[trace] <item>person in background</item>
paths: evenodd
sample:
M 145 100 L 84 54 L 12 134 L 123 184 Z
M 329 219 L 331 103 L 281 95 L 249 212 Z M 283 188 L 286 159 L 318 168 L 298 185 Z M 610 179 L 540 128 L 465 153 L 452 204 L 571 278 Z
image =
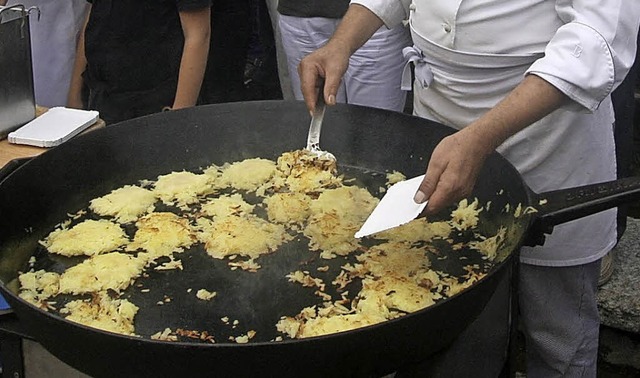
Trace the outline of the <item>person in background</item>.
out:
M 401 89 L 401 80 L 405 60 L 401 50 L 411 44 L 409 30 L 402 25 L 391 28 L 380 27 L 368 41 L 350 56 L 348 68 L 335 95 L 337 102 L 368 106 L 398 111 L 403 111 L 407 93 Z M 303 100 L 297 68 L 302 59 L 309 54 L 324 45 L 335 31 L 349 5 L 349 0 L 279 0 L 278 6 L 280 35 L 288 63 L 289 74 L 295 99 Z
M 87 14 L 88 5 L 85 0 L 62 0 L 58 1 L 32 0 L 0 0 L 0 5 L 24 5 L 27 9 L 31 7 L 37 7 L 40 12 L 32 12 L 30 16 L 30 25 L 35 98 L 36 104 L 46 107 L 53 107 L 66 105 L 78 38 Z
M 610 94 L 625 77 L 634 60 L 640 19 L 640 3 L 620 0 L 607 1 L 605 7 L 600 0 L 490 2 L 475 0 L 453 2 L 446 0 L 417 1 L 353 0 L 339 27 L 327 44 L 302 60 L 299 69 L 303 94 L 309 111 L 315 108 L 319 85 L 324 82 L 325 102 L 335 104 L 340 82 L 350 63 L 349 57 L 383 25 L 392 28 L 404 22 L 410 24 L 414 47 L 405 51 L 415 63 L 414 114 L 449 125 L 459 131 L 442 139 L 433 151 L 423 181 L 414 198 L 418 204 L 427 201 L 426 214 L 434 214 L 461 198 L 469 196 L 486 158 L 496 150 L 515 166 L 531 189 L 542 192 L 616 179 L 614 135 L 614 113 Z M 528 378 L 573 377 L 596 377 L 599 328 L 600 323 L 596 297 L 601 258 L 616 244 L 616 208 L 556 226 L 543 246 L 521 248 L 517 287 L 520 315 L 526 340 L 526 372 Z
M 210 36 L 210 0 L 87 0 L 91 3 L 87 20 L 79 41 L 67 103 L 69 107 L 98 110 L 102 119 L 108 124 L 169 109 L 177 109 L 196 105 L 206 67 Z M 83 105 L 82 90 L 84 84 L 88 90 L 87 105 Z
M 200 104 L 207 104 L 240 101 L 244 100 L 244 77 L 245 59 L 247 54 L 251 29 L 251 12 L 250 4 L 252 0 L 212 0 L 211 15 L 211 35 L 209 47 L 209 56 L 200 94 Z
M 612 94 L 612 101 L 614 109 L 615 119 L 615 124 L 614 135 L 617 165 L 617 178 L 623 178 L 628 177 L 632 175 L 634 155 L 634 117 L 636 104 L 635 94 L 637 85 L 638 67 L 640 64 L 640 51 L 637 51 L 635 62 L 626 77 L 619 86 Z M 602 258 L 601 271 L 599 282 L 599 286 L 606 284 L 609 281 L 613 274 L 616 262 L 615 248 Z M 619 242 L 626 229 L 627 221 L 630 205 L 624 204 L 618 207 L 617 224 L 617 237 Z
M 280 86 L 283 99 L 287 101 L 295 100 L 288 68 L 287 58 L 282 45 L 282 39 L 279 26 L 278 28 L 279 18 L 279 14 L 277 10 L 278 6 L 278 0 L 265 0 L 269 16 L 271 21 L 272 31 L 274 39 L 276 60 L 278 79 Z M 293 75 L 297 77 L 297 72 Z M 257 2 L 261 0 L 253 0 Z
M 283 99 L 282 86 L 280 80 L 281 73 L 277 56 L 277 42 L 274 35 L 274 30 L 267 5 L 264 0 L 251 0 L 251 35 L 245 67 L 245 78 L 244 82 L 245 86 L 246 100 L 250 101 L 255 100 L 264 100 Z

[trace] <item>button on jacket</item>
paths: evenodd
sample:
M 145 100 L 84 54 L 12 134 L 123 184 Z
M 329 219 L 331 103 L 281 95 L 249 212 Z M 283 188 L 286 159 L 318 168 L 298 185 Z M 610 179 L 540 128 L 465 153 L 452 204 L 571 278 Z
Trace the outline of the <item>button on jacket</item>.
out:
M 544 57 L 535 62 L 528 71 L 541 76 L 555 85 L 575 101 L 589 110 L 594 110 L 598 105 L 622 80 L 633 63 L 635 56 L 635 47 L 632 42 L 637 34 L 637 25 L 640 14 L 640 2 L 620 0 L 515 0 L 414 0 L 352 0 L 351 3 L 360 4 L 370 9 L 390 27 L 409 19 L 410 12 L 414 12 L 414 27 L 431 41 L 445 47 L 461 51 L 500 54 L 546 53 Z

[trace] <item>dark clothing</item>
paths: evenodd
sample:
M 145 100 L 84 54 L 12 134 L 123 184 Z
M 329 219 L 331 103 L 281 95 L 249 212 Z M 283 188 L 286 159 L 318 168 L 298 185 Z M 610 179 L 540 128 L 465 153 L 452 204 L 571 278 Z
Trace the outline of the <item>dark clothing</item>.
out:
M 205 104 L 240 101 L 244 99 L 244 72 L 251 31 L 251 25 L 250 0 L 213 0 L 211 11 L 211 32 L 209 56 L 200 94 L 200 103 Z
M 636 60 L 626 77 L 616 90 L 612 94 L 612 99 L 615 115 L 615 123 L 614 134 L 616 150 L 617 168 L 617 175 L 619 179 L 631 176 L 632 175 L 634 160 L 634 124 L 635 104 L 636 102 L 634 94 L 636 90 L 638 77 L 640 73 L 640 35 L 638 41 L 638 48 L 636 56 Z M 629 204 L 624 204 L 618 208 L 618 241 L 622 236 L 626 227 Z M 637 130 L 635 132 L 637 136 Z
M 89 91 L 89 107 L 100 111 L 102 118 L 114 122 L 159 111 L 165 106 L 172 106 L 175 95 L 184 41 L 179 12 L 200 9 L 210 6 L 212 0 L 86 0 L 93 4 L 85 33 L 85 53 L 87 60 L 87 68 L 83 75 Z
M 282 99 L 283 97 L 278 74 L 278 69 L 276 53 L 276 44 L 270 15 L 265 1 L 257 0 L 251 0 L 251 35 L 246 65 L 244 74 L 245 94 L 246 101 L 261 100 Z
M 118 93 L 112 93 L 106 90 L 94 89 L 88 91 L 87 100 L 88 108 L 100 111 L 100 117 L 108 125 L 116 123 L 141 116 L 160 112 L 164 106 L 172 106 L 176 91 L 176 81 L 171 79 L 161 83 L 157 83 L 154 89 L 141 91 L 133 91 Z
M 346 12 L 349 6 L 349 0 L 311 0 L 307 1 L 303 0 L 280 0 L 278 3 L 278 12 L 284 15 L 298 17 L 315 17 L 338 18 L 342 18 Z

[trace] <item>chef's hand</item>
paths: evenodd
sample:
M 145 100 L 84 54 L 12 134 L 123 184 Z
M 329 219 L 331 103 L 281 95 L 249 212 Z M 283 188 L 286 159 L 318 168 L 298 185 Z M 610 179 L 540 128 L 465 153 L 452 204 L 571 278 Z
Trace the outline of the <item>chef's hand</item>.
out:
M 338 88 L 348 65 L 350 56 L 368 40 L 383 24 L 382 20 L 369 9 L 359 4 L 351 4 L 334 33 L 326 45 L 304 58 L 299 65 L 298 70 L 301 81 L 301 89 L 307 107 L 310 112 L 315 109 L 319 87 L 324 80 L 324 90 L 325 102 L 329 105 L 335 105 Z
M 301 83 L 301 90 L 308 110 L 312 112 L 315 108 L 320 85 L 324 84 L 324 99 L 327 105 L 334 105 L 336 102 L 336 96 L 343 76 L 347 69 L 349 60 L 350 52 L 341 47 L 340 43 L 329 43 L 305 57 L 300 63 L 298 67 L 298 71 Z
M 425 214 L 434 214 L 455 202 L 470 195 L 472 191 L 479 173 L 486 159 L 490 155 L 494 148 L 492 144 L 486 142 L 481 135 L 476 135 L 474 128 L 465 128 L 443 139 L 435 148 L 429 162 L 424 180 L 414 198 L 414 202 L 421 203 L 427 200 L 429 201 L 425 210 Z

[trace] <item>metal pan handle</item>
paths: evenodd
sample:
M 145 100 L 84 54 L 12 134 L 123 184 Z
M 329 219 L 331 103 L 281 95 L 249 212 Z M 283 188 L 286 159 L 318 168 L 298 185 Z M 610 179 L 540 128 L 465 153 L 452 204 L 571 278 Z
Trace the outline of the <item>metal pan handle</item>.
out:
M 617 180 L 542 193 L 534 195 L 532 205 L 539 211 L 534 215 L 534 219 L 529 231 L 529 236 L 524 245 L 540 245 L 544 240 L 544 234 L 550 234 L 556 225 L 561 224 L 606 210 L 636 200 L 640 200 L 640 176 L 636 176 Z

